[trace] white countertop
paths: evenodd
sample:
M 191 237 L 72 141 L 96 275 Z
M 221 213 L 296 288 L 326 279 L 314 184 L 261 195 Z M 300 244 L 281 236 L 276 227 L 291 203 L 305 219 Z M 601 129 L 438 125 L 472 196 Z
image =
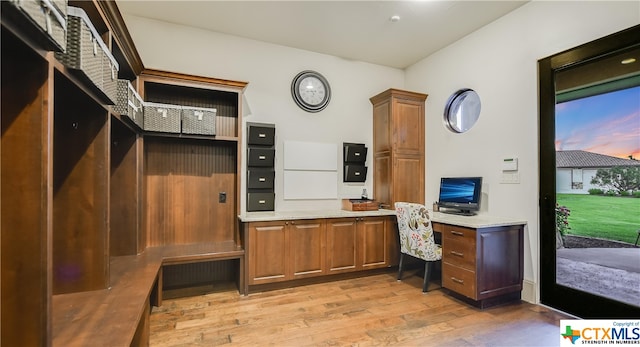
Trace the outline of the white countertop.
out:
M 248 212 L 237 217 L 242 222 L 255 222 L 304 219 L 337 218 L 384 216 L 395 216 L 395 210 L 380 209 L 380 210 L 371 211 L 322 210 L 304 211 L 290 211 Z M 480 228 L 515 225 L 526 225 L 527 221 L 523 219 L 499 217 L 484 214 L 480 214 L 473 216 L 462 216 L 430 211 L 430 215 L 433 222 L 436 222 L 472 228 Z
M 434 212 L 430 211 L 431 220 L 434 222 L 472 228 L 481 228 L 516 225 L 526 225 L 527 221 L 523 219 L 502 217 L 495 216 L 484 214 L 480 214 L 472 216 L 466 216 L 442 213 L 443 212 Z
M 304 211 L 254 212 L 248 212 L 238 216 L 241 222 L 275 221 L 282 220 L 312 219 L 325 218 L 339 218 L 358 217 L 381 216 L 395 216 L 395 210 L 379 209 L 381 210 L 367 211 L 357 211 L 335 210 L 320 210 Z

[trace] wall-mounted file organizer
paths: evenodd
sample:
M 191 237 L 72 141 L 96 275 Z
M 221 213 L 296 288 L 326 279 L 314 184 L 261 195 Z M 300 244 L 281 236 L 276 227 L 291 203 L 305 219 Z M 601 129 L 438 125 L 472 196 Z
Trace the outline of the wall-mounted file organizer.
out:
M 247 123 L 247 212 L 260 211 L 274 211 L 274 204 L 275 196 L 274 189 L 275 171 L 274 167 L 275 157 L 275 125 L 271 124 L 253 123 Z
M 343 143 L 343 182 L 365 182 L 367 174 L 366 158 L 367 154 L 367 148 L 364 144 L 352 143 Z

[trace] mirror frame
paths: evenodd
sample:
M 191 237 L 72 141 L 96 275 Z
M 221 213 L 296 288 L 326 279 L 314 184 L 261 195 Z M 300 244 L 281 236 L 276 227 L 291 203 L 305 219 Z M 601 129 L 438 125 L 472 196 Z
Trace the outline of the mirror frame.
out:
M 449 98 L 445 106 L 443 122 L 444 122 L 446 128 L 455 133 L 463 133 L 471 129 L 475 124 L 479 118 L 481 109 L 480 97 L 475 90 L 468 88 L 463 88 L 453 93 Z M 477 107 L 470 107 L 463 108 L 466 100 L 467 106 L 476 106 L 475 102 L 470 104 L 467 100 L 470 96 L 475 98 L 477 101 Z M 461 117 L 458 116 L 459 112 L 462 112 Z

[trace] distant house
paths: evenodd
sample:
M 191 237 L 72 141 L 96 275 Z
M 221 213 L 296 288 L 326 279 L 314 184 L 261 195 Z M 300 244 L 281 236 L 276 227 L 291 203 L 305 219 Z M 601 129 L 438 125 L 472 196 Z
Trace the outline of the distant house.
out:
M 566 151 L 556 151 L 556 191 L 559 193 L 584 194 L 588 194 L 589 189 L 605 189 L 607 188 L 590 184 L 591 180 L 595 176 L 598 169 L 625 166 L 640 166 L 640 160 L 625 159 L 581 150 L 568 150 Z

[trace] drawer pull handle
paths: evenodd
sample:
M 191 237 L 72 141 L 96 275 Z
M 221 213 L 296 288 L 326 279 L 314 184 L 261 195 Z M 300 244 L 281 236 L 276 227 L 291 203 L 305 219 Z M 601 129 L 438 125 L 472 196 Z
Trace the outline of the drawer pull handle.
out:
M 451 234 L 459 236 L 464 236 L 464 234 L 463 233 L 458 231 L 452 231 L 454 230 L 450 231 L 451 233 Z
M 266 136 L 266 134 L 265 133 L 261 133 L 257 136 L 261 138 L 265 138 Z
M 464 257 L 464 253 L 459 252 L 455 251 L 450 251 L 450 254 L 461 257 Z
M 266 158 L 266 156 L 262 155 L 260 157 L 259 155 L 259 160 L 265 160 Z
M 266 178 L 262 177 L 261 176 L 258 180 L 260 181 L 258 182 L 265 182 L 266 180 Z
M 460 284 L 464 284 L 464 280 L 453 277 L 451 277 L 451 280 L 455 282 Z
M 356 156 L 360 156 L 360 153 L 359 152 L 355 152 L 354 155 Z
M 258 203 L 261 204 L 265 204 L 266 202 L 266 200 L 259 200 Z

